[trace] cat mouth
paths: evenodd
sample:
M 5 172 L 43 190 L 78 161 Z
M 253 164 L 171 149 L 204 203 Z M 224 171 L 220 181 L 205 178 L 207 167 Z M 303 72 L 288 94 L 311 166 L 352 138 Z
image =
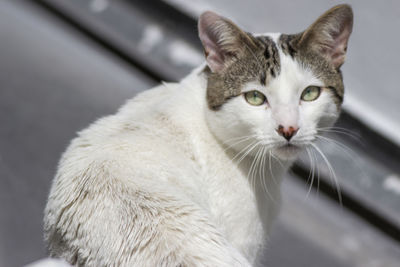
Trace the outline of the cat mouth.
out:
M 301 148 L 300 146 L 295 144 L 289 143 L 288 143 L 284 145 L 280 148 L 288 151 L 296 152 L 300 150 Z
M 275 154 L 282 159 L 291 159 L 297 157 L 298 154 L 301 150 L 301 146 L 295 144 L 289 143 L 287 143 L 283 145 L 276 148 L 274 154 Z
M 279 147 L 281 149 L 288 149 L 286 150 L 295 149 L 300 149 L 300 146 L 290 143 L 286 143 L 286 144 Z

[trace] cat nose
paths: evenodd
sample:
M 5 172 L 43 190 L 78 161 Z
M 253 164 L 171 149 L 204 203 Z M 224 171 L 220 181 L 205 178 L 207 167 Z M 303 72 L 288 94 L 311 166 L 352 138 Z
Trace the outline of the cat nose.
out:
M 288 126 L 290 127 L 285 127 L 281 125 L 280 124 L 276 130 L 277 131 L 279 135 L 283 136 L 287 141 L 291 141 L 289 140 L 298 132 L 299 128 L 298 127 Z

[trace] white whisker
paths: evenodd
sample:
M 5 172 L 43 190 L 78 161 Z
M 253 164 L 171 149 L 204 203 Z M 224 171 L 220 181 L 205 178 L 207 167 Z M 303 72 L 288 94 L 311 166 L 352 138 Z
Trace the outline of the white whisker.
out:
M 224 149 L 224 151 L 226 151 L 231 148 L 239 144 L 247 141 L 252 138 L 254 137 L 252 136 L 246 136 L 241 138 L 239 138 L 241 139 L 237 138 L 238 140 L 232 144 L 231 144 Z M 223 143 L 226 145 L 229 143 L 225 142 Z
M 326 127 L 324 128 L 317 128 L 316 130 L 320 132 L 326 133 L 330 133 L 341 134 L 345 135 L 362 144 L 361 139 L 360 141 L 361 137 L 360 134 L 357 133 L 352 131 L 345 128 L 337 127 Z
M 267 147 L 264 147 L 263 151 L 262 164 L 262 178 L 261 176 L 262 182 L 262 186 L 265 191 L 268 191 L 266 190 L 267 186 L 265 170 L 266 166 L 265 167 L 266 161 L 266 154 L 268 153 L 266 153 L 268 149 Z
M 274 177 L 271 161 L 271 157 L 274 158 L 274 156 L 271 150 L 269 152 L 269 168 L 272 180 L 273 180 L 274 184 L 278 184 L 277 183 L 275 179 L 275 175 Z
M 330 175 L 331 178 L 333 178 L 337 191 L 340 204 L 342 207 L 342 199 L 340 186 L 338 180 L 334 171 L 330 163 L 324 154 L 319 148 L 316 144 L 311 143 L 311 145 L 319 154 L 325 162 L 328 168 Z
M 306 148 L 306 151 L 308 156 L 310 160 L 310 163 L 311 167 L 307 183 L 311 177 L 311 180 L 310 185 L 307 193 L 306 198 L 308 198 L 313 186 L 314 180 L 315 169 L 315 164 L 314 159 L 313 159 L 311 154 L 309 148 Z
M 263 190 L 269 198 L 271 201 L 275 202 L 275 200 L 273 196 L 270 192 L 268 188 L 266 178 L 265 171 L 264 166 L 265 168 L 265 160 L 266 152 L 268 149 L 268 147 L 264 146 L 262 150 L 262 154 L 260 158 L 261 164 L 261 168 L 259 169 L 259 173 L 261 181 L 260 180 L 261 184 Z
M 254 155 L 253 160 L 250 166 L 247 176 L 250 182 L 252 189 L 255 190 L 255 178 L 253 174 L 254 170 L 256 166 L 258 156 L 261 148 L 258 148 L 258 149 L 255 156 Z M 259 142 L 255 145 L 257 145 L 261 142 Z
M 337 140 L 328 137 L 317 135 L 316 137 L 323 141 L 336 145 L 337 148 L 341 150 L 340 151 L 345 153 L 349 158 L 350 159 L 355 162 L 356 165 L 358 170 L 366 176 L 365 170 L 362 168 L 362 164 L 359 159 L 356 152 L 349 147 L 342 143 Z
M 257 143 L 258 142 L 254 141 L 248 145 L 239 152 L 232 158 L 232 162 L 234 162 L 236 158 L 242 154 L 243 152 L 243 155 L 242 155 L 237 163 L 238 164 L 252 151 L 257 144 Z

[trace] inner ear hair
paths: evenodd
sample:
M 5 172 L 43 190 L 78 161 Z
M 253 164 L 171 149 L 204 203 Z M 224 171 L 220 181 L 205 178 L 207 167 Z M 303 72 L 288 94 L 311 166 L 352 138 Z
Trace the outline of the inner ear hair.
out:
M 202 42 L 207 63 L 212 72 L 221 72 L 228 66 L 247 49 L 245 46 L 254 47 L 255 45 L 251 38 L 242 30 L 230 20 L 210 11 L 205 11 L 199 18 L 198 27 L 200 40 Z
M 326 12 L 315 21 L 302 35 L 299 41 L 299 46 L 313 49 L 323 55 L 335 68 L 339 69 L 344 62 L 349 38 L 352 31 L 353 23 L 353 15 L 352 8 L 346 4 L 339 5 L 332 8 Z

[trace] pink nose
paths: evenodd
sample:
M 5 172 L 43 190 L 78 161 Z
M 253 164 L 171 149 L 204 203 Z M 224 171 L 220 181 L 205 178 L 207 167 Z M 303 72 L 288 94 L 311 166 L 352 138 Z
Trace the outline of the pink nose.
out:
M 298 127 L 288 126 L 290 127 L 285 127 L 281 125 L 279 125 L 277 130 L 276 128 L 276 132 L 277 131 L 279 135 L 283 136 L 286 140 L 290 141 L 291 138 L 298 132 L 299 128 Z

